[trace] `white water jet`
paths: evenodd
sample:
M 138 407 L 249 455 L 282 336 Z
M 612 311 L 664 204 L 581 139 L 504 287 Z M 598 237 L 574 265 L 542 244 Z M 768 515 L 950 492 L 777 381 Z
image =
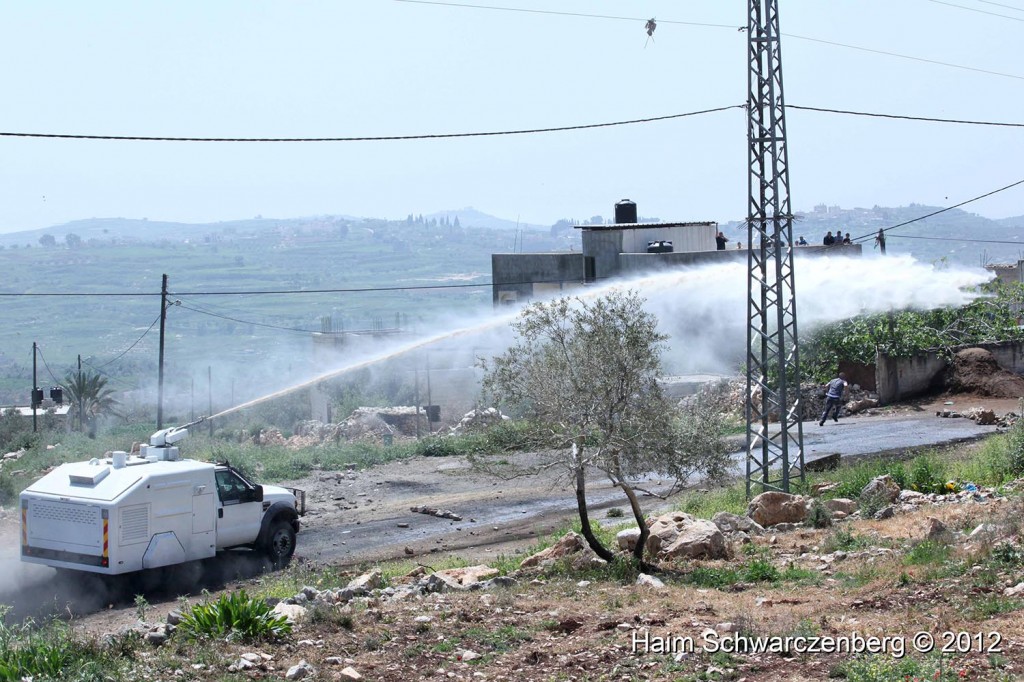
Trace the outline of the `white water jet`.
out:
M 662 272 L 580 289 L 568 293 L 587 301 L 615 289 L 633 289 L 647 299 L 646 308 L 658 318 L 662 330 L 670 336 L 666 369 L 671 373 L 737 373 L 744 354 L 747 324 L 747 264 L 732 262 Z M 962 268 L 936 268 L 905 256 L 865 259 L 826 256 L 797 259 L 794 272 L 799 330 L 805 335 L 818 326 L 858 315 L 906 309 L 927 309 L 968 303 L 976 295 L 968 290 L 992 278 L 985 270 Z M 462 341 L 476 352 L 485 349 L 500 354 L 510 341 L 509 324 L 519 315 L 519 310 L 489 311 L 484 319 L 463 320 L 455 330 L 435 332 L 414 340 L 390 344 L 294 385 L 213 414 L 210 419 L 230 414 L 336 377 L 447 341 Z

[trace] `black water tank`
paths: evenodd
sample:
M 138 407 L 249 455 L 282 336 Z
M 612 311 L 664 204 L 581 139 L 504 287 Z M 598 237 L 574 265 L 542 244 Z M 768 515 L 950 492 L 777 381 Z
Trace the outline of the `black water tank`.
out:
M 638 222 L 637 217 L 638 216 L 636 204 L 628 199 L 625 199 L 615 204 L 615 224 L 631 223 L 634 224 Z
M 44 393 L 43 389 L 39 388 L 34 388 L 31 394 L 32 398 L 31 402 L 33 407 L 39 406 L 43 401 L 44 397 Z
M 49 391 L 50 397 L 53 402 L 58 405 L 63 405 L 63 391 L 61 387 L 51 387 Z
M 439 422 L 441 418 L 440 407 L 439 405 L 425 405 L 424 408 L 429 422 Z

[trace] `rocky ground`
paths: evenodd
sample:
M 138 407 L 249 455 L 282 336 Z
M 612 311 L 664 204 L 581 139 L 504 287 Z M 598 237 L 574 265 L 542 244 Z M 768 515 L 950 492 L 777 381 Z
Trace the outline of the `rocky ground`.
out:
M 473 564 L 494 564 L 497 557 L 519 551 L 566 522 L 565 492 L 540 479 L 498 481 L 478 475 L 457 459 L 418 458 L 361 471 L 317 472 L 296 484 L 307 489 L 312 513 L 306 518 L 299 557 L 289 574 L 312 588 L 304 598 L 320 605 L 298 620 L 296 632 L 285 641 L 261 646 L 221 645 L 200 660 L 172 636 L 166 645 L 138 651 L 140 671 L 152 679 L 279 679 L 304 660 L 312 679 L 500 679 L 824 679 L 851 657 L 837 654 L 768 654 L 730 655 L 702 650 L 704 641 L 738 635 L 888 635 L 907 638 L 919 629 L 978 635 L 985 650 L 998 633 L 1002 651 L 953 652 L 941 658 L 917 655 L 902 669 L 931 680 L 936 665 L 955 672 L 949 679 L 1012 679 L 1024 673 L 1019 596 L 1003 594 L 1024 579 L 1020 565 L 991 563 L 986 557 L 999 542 L 1020 546 L 1021 502 L 994 496 L 912 500 L 894 506 L 891 519 L 849 517 L 826 529 L 782 526 L 745 539 L 732 532 L 722 539 L 729 554 L 667 562 L 660 577 L 665 586 L 637 586 L 599 571 L 568 572 L 560 562 L 512 573 L 513 583 L 485 582 L 484 588 L 468 589 L 445 577 L 430 579 L 434 567 L 457 559 Z M 968 413 L 982 407 L 1001 415 L 1020 409 L 1017 400 L 958 393 L 894 407 L 868 408 L 851 420 L 900 414 L 935 420 L 938 412 Z M 74 627 L 83 634 L 100 636 L 130 628 L 150 631 L 129 599 L 114 598 L 75 612 Z M 386 588 L 368 588 L 366 595 L 337 600 L 338 591 L 370 563 L 398 556 L 410 565 L 423 564 L 426 574 L 393 579 Z M 942 537 L 963 572 L 905 562 L 914 545 L 934 532 L 936 520 L 950 532 Z M 751 565 L 756 558 L 795 578 L 767 582 L 745 573 L 720 585 L 694 584 L 688 576 L 695 568 L 710 572 Z M 64 596 L 48 576 L 30 576 L 16 588 L 21 599 L 53 605 Z M 258 591 L 279 578 L 241 569 L 208 587 Z M 145 619 L 151 625 L 179 606 L 174 593 L 158 590 L 143 592 L 152 605 Z M 347 544 L 343 527 L 371 528 L 379 546 Z M 659 652 L 650 643 L 668 636 L 696 643 L 687 651 Z M 7 513 L 0 524 L 0 540 L 16 549 L 17 518 Z M 875 661 L 889 671 L 911 659 L 889 657 Z M 972 538 L 969 533 L 985 522 L 996 527 Z M 895 673 L 868 679 L 905 679 Z M 649 499 L 652 514 L 662 502 Z
M 176 604 L 152 609 L 148 625 L 128 610 L 91 617 L 79 626 L 96 634 L 134 628 L 150 634 L 154 644 L 140 652 L 140 669 L 154 679 L 236 679 L 408 680 L 416 678 L 474 680 L 821 680 L 836 677 L 869 680 L 1018 679 L 1024 672 L 1024 549 L 1020 523 L 1024 501 L 1011 490 L 1007 496 L 983 489 L 931 496 L 899 489 L 883 479 L 871 484 L 892 503 L 866 519 L 856 500 L 835 504 L 833 527 L 817 529 L 801 524 L 808 500 L 776 499 L 753 504 L 746 517 L 717 518 L 712 531 L 679 513 L 661 517 L 661 572 L 656 576 L 610 576 L 572 535 L 504 577 L 485 564 L 462 569 L 432 570 L 429 560 L 384 584 L 380 572 L 329 575 L 312 564 L 298 570 L 309 584 L 276 606 L 297 623 L 294 633 L 281 643 L 218 646 L 216 654 L 196 663 L 172 635 L 163 644 L 167 626 L 157 624 Z M 886 647 L 877 657 L 797 649 L 835 644 Z M 270 578 L 256 578 L 232 586 L 258 591 Z M 757 637 L 770 651 L 723 652 L 724 647 L 756 647 Z M 622 546 L 629 547 L 629 533 L 622 533 Z M 715 532 L 721 537 L 701 546 Z

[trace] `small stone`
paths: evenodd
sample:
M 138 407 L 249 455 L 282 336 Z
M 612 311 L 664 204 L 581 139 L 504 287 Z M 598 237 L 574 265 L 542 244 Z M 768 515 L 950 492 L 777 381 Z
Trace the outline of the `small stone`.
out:
M 350 680 L 361 680 L 362 676 L 351 666 L 347 666 L 341 670 L 339 674 L 341 679 Z

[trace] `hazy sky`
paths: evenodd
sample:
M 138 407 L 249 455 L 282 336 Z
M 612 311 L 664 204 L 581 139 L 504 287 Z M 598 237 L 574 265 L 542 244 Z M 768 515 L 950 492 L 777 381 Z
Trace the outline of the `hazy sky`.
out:
M 669 115 L 746 102 L 746 1 L 481 0 L 478 4 L 628 18 L 594 18 L 381 0 L 107 2 L 5 2 L 0 23 L 3 94 L 0 132 L 219 137 L 342 137 L 509 130 L 584 124 Z M 0 232 L 31 229 L 82 218 L 114 216 L 196 222 L 247 218 L 342 214 L 395 218 L 469 206 L 501 217 L 548 225 L 563 217 L 610 216 L 614 202 L 629 196 L 644 215 L 670 220 L 732 220 L 746 213 L 747 156 L 745 112 L 735 108 L 722 113 L 612 128 L 528 135 L 418 141 L 268 144 L 81 141 L 0 137 Z M 1024 69 L 1019 50 L 1024 0 L 780 0 L 785 96 L 790 105 L 1024 124 Z M 808 210 L 817 202 L 853 206 L 956 203 L 1024 178 L 1021 156 L 1024 128 L 1001 128 L 877 119 L 788 110 L 793 209 Z M 990 218 L 1024 214 L 1023 185 L 964 208 Z M 653 41 L 647 42 L 644 20 L 659 20 Z

